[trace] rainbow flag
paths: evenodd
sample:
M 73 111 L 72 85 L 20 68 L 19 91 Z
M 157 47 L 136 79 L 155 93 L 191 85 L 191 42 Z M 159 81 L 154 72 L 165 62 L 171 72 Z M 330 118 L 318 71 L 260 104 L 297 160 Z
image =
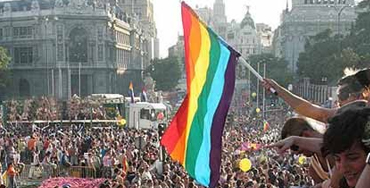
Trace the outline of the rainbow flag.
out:
M 203 22 L 199 20 L 198 16 L 186 3 L 182 2 L 182 17 L 184 33 L 185 57 L 185 62 L 187 78 L 187 93 L 182 104 L 168 127 L 161 140 L 161 143 L 173 159 L 181 163 L 191 177 L 204 186 L 213 187 L 217 186 L 220 174 L 222 138 L 225 121 L 231 101 L 235 84 L 235 70 L 237 59 L 240 55 L 228 45 Z
M 268 122 L 265 120 L 263 122 L 263 131 L 266 132 L 267 132 L 267 131 L 269 128 L 270 127 Z
M 132 103 L 136 102 L 134 100 L 134 94 L 133 85 L 132 81 L 130 81 L 129 86 L 129 95 L 131 99 L 131 103 Z

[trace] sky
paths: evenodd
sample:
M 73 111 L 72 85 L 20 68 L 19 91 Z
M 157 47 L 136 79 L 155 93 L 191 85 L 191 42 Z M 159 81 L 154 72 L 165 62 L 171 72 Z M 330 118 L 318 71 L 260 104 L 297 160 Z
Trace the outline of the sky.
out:
M 280 24 L 280 15 L 286 6 L 286 0 L 224 0 L 226 16 L 228 21 L 234 19 L 239 23 L 243 19 L 245 14 L 247 11 L 247 6 L 249 6 L 250 12 L 252 17 L 256 23 L 266 23 L 274 29 Z M 154 20 L 155 20 L 158 32 L 158 37 L 160 41 L 160 57 L 163 58 L 167 57 L 169 47 L 176 44 L 178 35 L 182 35 L 182 29 L 181 10 L 180 12 L 181 5 L 180 0 L 153 0 L 154 12 Z M 194 9 L 198 6 L 200 8 L 207 6 L 213 9 L 214 0 L 185 0 L 186 3 Z M 289 1 L 289 7 L 290 6 L 290 0 Z

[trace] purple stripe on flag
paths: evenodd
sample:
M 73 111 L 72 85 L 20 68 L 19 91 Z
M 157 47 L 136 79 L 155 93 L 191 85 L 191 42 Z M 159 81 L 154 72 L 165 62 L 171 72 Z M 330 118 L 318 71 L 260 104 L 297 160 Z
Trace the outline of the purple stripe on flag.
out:
M 211 131 L 211 147 L 210 160 L 211 176 L 210 187 L 212 188 L 217 186 L 220 175 L 221 154 L 222 146 L 222 136 L 225 122 L 227 114 L 232 98 L 234 90 L 235 82 L 235 70 L 237 58 L 240 55 L 232 49 L 230 49 L 231 53 L 227 68 L 225 75 L 225 82 L 222 97 L 214 116 L 213 121 L 213 125 Z

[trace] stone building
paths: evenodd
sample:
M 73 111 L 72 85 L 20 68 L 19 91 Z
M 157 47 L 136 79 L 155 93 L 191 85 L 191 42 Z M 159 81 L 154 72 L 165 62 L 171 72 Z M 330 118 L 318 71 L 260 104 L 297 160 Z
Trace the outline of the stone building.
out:
M 144 33 L 137 17 L 124 11 L 116 1 L 94 0 L 15 0 L 0 2 L 0 44 L 8 49 L 12 58 L 9 68 L 12 74 L 12 83 L 7 93 L 9 97 L 54 96 L 61 99 L 66 99 L 75 94 L 85 96 L 95 93 L 118 93 L 127 95 L 129 81 L 133 81 L 135 90 L 140 90 L 142 85 L 142 73 L 151 60 L 151 38 Z
M 348 34 L 352 25 L 356 18 L 355 8 L 355 4 L 354 0 L 292 0 L 292 6 L 289 11 L 288 7 L 283 12 L 281 16 L 281 24 L 274 33 L 274 48 L 275 56 L 280 57 L 284 57 L 289 63 L 289 67 L 294 73 L 297 68 L 297 62 L 300 52 L 304 51 L 304 46 L 306 41 L 310 36 L 314 36 L 319 33 L 327 29 L 331 29 L 336 34 L 340 34 L 337 36 L 342 36 Z
M 157 37 L 157 31 L 155 22 L 154 17 L 153 4 L 152 0 L 116 0 L 118 5 L 122 8 L 123 11 L 131 15 L 135 15 L 137 18 L 138 23 L 142 29 L 144 37 L 148 39 L 149 53 L 149 57 L 154 58 L 159 58 L 159 40 Z
M 260 35 L 257 31 L 255 22 L 254 21 L 250 14 L 248 9 L 241 23 L 239 24 L 234 21 L 233 20 L 228 28 L 228 30 L 226 40 L 226 41 L 238 51 L 239 51 L 244 58 L 246 58 L 250 55 L 252 55 L 261 54 L 262 50 L 262 47 Z

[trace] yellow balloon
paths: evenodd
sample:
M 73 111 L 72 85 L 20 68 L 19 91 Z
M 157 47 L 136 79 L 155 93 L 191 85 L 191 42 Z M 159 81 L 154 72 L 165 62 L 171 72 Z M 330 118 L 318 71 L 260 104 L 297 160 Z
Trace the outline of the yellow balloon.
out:
M 117 123 L 119 127 L 123 127 L 126 123 L 126 121 L 122 116 L 118 116 L 117 119 Z
M 119 122 L 119 125 L 122 126 L 126 124 L 126 120 L 125 119 L 121 119 Z
M 259 113 L 260 113 L 261 109 L 260 111 L 260 108 L 256 108 L 256 112 Z
M 306 157 L 304 156 L 300 156 L 298 160 L 298 163 L 301 165 L 305 163 L 306 161 Z
M 250 170 L 252 166 L 251 161 L 247 158 L 242 159 L 239 163 L 239 168 L 244 172 L 246 172 Z
M 257 96 L 258 95 L 254 92 L 253 91 L 252 96 L 253 98 Z

